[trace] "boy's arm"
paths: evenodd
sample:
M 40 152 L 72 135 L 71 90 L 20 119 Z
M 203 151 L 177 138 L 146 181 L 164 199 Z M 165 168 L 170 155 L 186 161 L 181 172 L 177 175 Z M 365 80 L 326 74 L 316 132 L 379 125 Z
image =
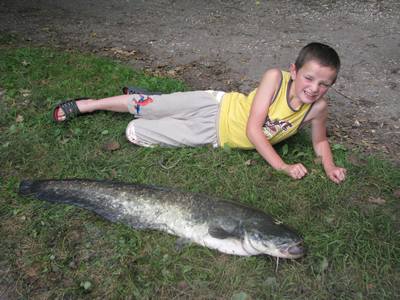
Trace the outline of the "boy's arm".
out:
M 289 165 L 284 162 L 269 142 L 262 130 L 265 121 L 266 115 L 274 95 L 279 86 L 281 79 L 281 71 L 277 69 L 271 69 L 265 73 L 258 88 L 254 99 L 252 105 L 247 125 L 247 136 L 258 152 L 274 169 L 283 171 L 294 179 L 299 179 L 303 177 L 308 173 L 306 169 L 301 163 L 297 164 Z
M 312 138 L 314 150 L 317 156 L 322 158 L 322 164 L 327 175 L 330 179 L 336 183 L 339 183 L 345 179 L 346 173 L 346 169 L 339 167 L 335 165 L 329 143 L 326 134 L 326 123 L 328 114 L 327 107 L 327 103 L 323 98 L 313 105 L 312 111 L 314 110 L 313 114 L 314 116 L 311 121 L 312 127 Z

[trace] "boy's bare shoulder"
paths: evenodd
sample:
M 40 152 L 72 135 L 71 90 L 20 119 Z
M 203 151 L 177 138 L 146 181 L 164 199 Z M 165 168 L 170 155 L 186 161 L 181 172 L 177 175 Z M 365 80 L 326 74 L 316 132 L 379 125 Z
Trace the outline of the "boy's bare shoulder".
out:
M 314 103 L 313 108 L 314 108 L 319 111 L 323 111 L 327 109 L 328 106 L 328 102 L 326 98 L 324 97 L 322 97 L 322 98 L 318 100 L 318 101 Z
M 305 122 L 307 122 L 320 118 L 324 118 L 327 116 L 328 110 L 328 103 L 326 98 L 322 98 L 320 99 L 314 103 L 311 109 L 306 118 Z
M 276 68 L 271 68 L 273 69 L 269 69 L 264 73 L 261 84 L 262 83 L 265 86 L 273 87 L 275 90 L 280 83 L 282 79 L 282 73 L 280 69 Z
M 278 68 L 273 68 L 269 69 L 265 72 L 264 77 L 266 77 L 266 76 L 270 78 L 276 79 L 280 79 L 282 76 L 282 71 Z

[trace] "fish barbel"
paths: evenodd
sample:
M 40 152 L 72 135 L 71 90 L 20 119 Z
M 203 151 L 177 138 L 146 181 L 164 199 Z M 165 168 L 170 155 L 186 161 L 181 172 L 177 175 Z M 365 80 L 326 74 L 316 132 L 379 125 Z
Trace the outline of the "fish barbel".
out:
M 125 224 L 135 229 L 150 229 L 163 231 L 190 241 L 197 244 L 229 254 L 247 256 L 265 254 L 276 257 L 296 259 L 304 255 L 304 251 L 302 238 L 291 229 L 264 212 L 235 202 L 214 198 L 208 195 L 185 192 L 167 188 L 138 184 L 134 184 L 111 181 L 106 181 L 75 179 L 65 180 L 46 180 L 22 181 L 19 190 L 20 195 L 36 197 L 38 199 L 58 203 L 71 204 L 94 212 L 112 222 L 117 222 Z

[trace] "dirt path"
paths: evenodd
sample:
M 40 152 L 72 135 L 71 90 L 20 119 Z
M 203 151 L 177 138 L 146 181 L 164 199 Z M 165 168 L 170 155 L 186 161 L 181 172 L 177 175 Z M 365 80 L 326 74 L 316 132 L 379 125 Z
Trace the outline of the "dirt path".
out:
M 0 32 L 17 34 L 35 43 L 50 44 L 64 48 L 75 48 L 118 57 L 133 66 L 146 69 L 157 74 L 166 74 L 184 79 L 194 89 L 216 89 L 249 91 L 254 88 L 265 70 L 270 67 L 287 68 L 294 59 L 300 48 L 310 41 L 320 41 L 332 45 L 341 55 L 343 67 L 338 82 L 330 93 L 331 109 L 330 135 L 337 141 L 356 146 L 368 151 L 387 154 L 396 160 L 400 145 L 400 2 L 396 0 L 323 0 L 319 1 L 233 0 L 156 0 L 152 1 L 138 0 L 39 0 L 35 1 L 13 0 L 2 0 L 0 4 Z

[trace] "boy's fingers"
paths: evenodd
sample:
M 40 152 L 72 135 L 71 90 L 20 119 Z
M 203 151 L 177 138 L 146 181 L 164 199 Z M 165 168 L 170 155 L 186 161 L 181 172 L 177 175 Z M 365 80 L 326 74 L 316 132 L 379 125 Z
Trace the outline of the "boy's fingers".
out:
M 331 180 L 338 184 L 345 179 L 345 169 L 340 169 L 342 170 L 338 170 L 338 172 L 333 172 L 330 177 Z
M 337 175 L 337 176 L 340 181 L 344 180 L 344 179 L 346 175 L 346 169 L 340 169 Z
M 300 163 L 299 163 L 294 166 L 294 171 L 295 179 L 300 179 L 304 177 L 307 173 L 307 169 Z
M 333 173 L 329 175 L 329 177 L 333 182 L 338 183 L 339 183 L 340 180 L 336 177 L 335 173 Z
M 307 173 L 308 172 L 306 168 L 300 163 L 296 163 L 298 164 L 288 165 L 287 166 L 284 170 L 287 174 L 288 175 L 294 179 L 300 179 L 304 177 Z
M 299 171 L 302 176 L 305 176 L 307 174 L 307 170 L 302 164 L 298 164 Z
M 297 170 L 300 172 L 305 173 L 307 173 L 307 171 L 306 167 L 299 163 L 300 164 L 297 164 L 295 165 Z

